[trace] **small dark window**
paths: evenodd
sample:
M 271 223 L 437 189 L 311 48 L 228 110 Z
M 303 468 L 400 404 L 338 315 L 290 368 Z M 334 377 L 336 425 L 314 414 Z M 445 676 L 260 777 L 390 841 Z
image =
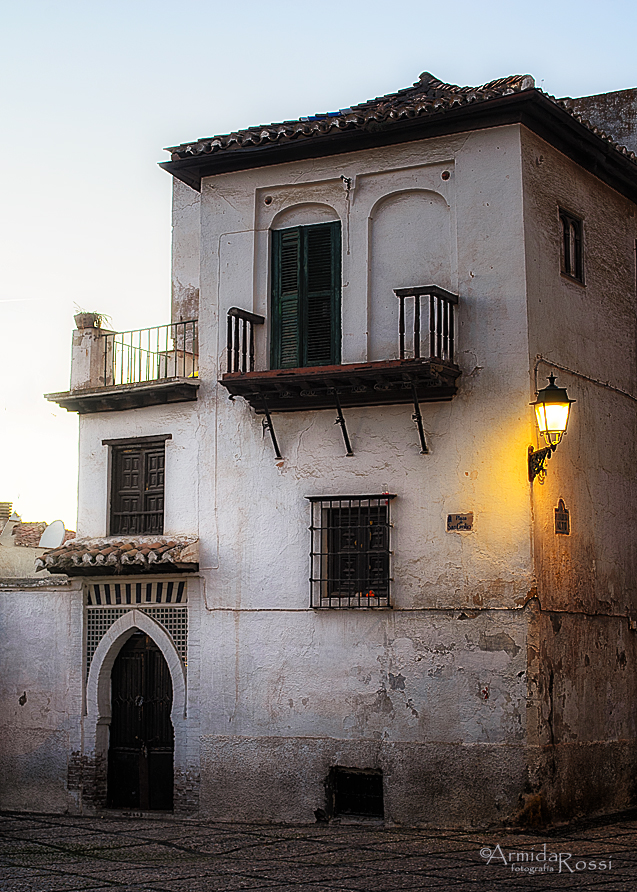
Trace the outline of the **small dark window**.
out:
M 340 264 L 341 256 L 340 223 L 336 222 L 272 231 L 272 247 L 271 368 L 292 368 L 340 364 L 341 306 Z
M 114 446 L 112 453 L 112 477 L 110 531 L 110 535 L 139 535 L 163 533 L 164 523 L 164 490 L 165 446 L 163 441 L 155 443 L 146 443 L 142 445 Z
M 368 769 L 364 770 L 358 769 L 336 767 L 331 769 L 328 781 L 329 812 L 334 816 L 345 815 L 380 818 L 384 818 L 383 791 L 383 776 L 380 770 Z
M 390 501 L 395 496 L 388 494 L 371 496 L 308 497 L 312 504 L 311 541 L 311 607 L 388 607 L 390 603 Z
M 581 220 L 560 209 L 559 213 L 561 232 L 561 272 L 566 275 L 582 283 L 584 282 L 583 254 L 583 225 Z

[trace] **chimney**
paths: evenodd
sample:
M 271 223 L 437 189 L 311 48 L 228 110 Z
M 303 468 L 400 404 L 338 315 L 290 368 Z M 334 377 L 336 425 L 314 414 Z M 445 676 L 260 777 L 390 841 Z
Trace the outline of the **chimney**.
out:
M 12 502 L 0 502 L 0 534 L 10 517 L 12 513 Z

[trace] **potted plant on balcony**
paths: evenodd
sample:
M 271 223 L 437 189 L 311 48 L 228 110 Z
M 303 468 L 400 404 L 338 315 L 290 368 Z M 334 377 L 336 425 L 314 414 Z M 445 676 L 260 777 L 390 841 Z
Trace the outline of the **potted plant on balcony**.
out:
M 111 318 L 99 312 L 91 311 L 87 311 L 76 306 L 77 312 L 74 317 L 77 330 L 92 329 L 90 328 L 98 329 L 102 327 L 103 322 Z

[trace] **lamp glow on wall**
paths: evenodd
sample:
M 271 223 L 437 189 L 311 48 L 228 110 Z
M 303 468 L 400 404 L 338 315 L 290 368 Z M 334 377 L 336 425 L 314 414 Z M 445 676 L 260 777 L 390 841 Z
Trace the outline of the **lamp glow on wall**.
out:
M 535 403 L 531 403 L 535 409 L 537 423 L 540 433 L 548 445 L 541 449 L 535 450 L 530 445 L 528 460 L 530 483 L 537 477 L 542 484 L 546 476 L 546 463 L 560 442 L 567 429 L 571 404 L 576 401 L 570 399 L 565 388 L 556 387 L 555 376 L 551 374 L 548 379 L 550 384 L 538 392 Z

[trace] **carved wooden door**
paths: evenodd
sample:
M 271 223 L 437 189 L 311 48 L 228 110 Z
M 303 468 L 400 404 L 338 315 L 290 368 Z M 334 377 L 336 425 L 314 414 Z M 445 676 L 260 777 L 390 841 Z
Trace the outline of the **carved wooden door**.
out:
M 108 778 L 108 803 L 110 807 L 170 810 L 173 806 L 173 766 L 174 734 L 170 716 L 172 704 L 172 683 L 168 667 L 162 653 L 150 637 L 142 633 L 136 633 L 123 646 L 114 664 L 111 675 L 111 691 L 112 713 L 110 732 Z

